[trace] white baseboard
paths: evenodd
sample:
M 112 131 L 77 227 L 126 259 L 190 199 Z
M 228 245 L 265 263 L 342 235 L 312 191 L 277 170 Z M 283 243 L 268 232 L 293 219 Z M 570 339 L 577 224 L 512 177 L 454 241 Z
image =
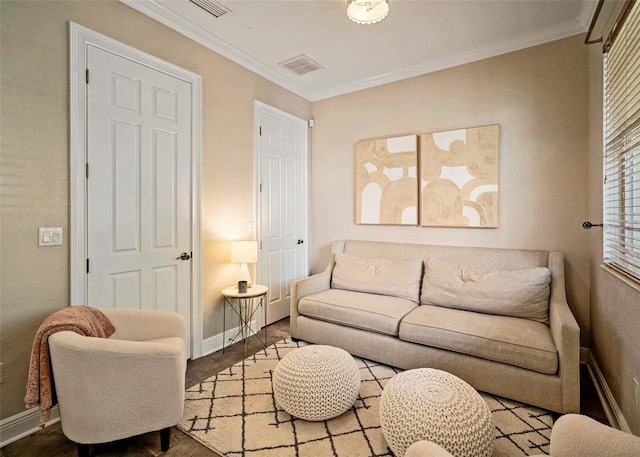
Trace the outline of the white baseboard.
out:
M 39 407 L 35 407 L 4 419 L 0 423 L 0 448 L 40 430 L 39 424 L 40 416 Z M 58 407 L 54 406 L 51 410 L 51 419 L 44 425 L 47 427 L 60 421 Z
M 223 348 L 223 333 L 218 334 L 203 340 L 202 349 L 202 356 L 206 356 Z M 239 329 L 238 327 L 233 327 L 235 328 L 227 329 L 225 333 L 228 340 L 238 333 Z M 251 329 L 256 333 L 260 330 L 258 324 L 256 320 L 251 322 Z M 227 346 L 229 343 L 227 340 Z
M 591 352 L 588 349 L 588 355 L 587 368 L 590 374 L 603 407 L 606 416 L 611 426 L 627 433 L 631 433 L 630 429 L 608 385 L 604 376 Z
M 588 363 L 589 355 L 589 349 L 586 347 L 580 347 L 580 359 L 579 363 L 582 364 L 586 364 Z

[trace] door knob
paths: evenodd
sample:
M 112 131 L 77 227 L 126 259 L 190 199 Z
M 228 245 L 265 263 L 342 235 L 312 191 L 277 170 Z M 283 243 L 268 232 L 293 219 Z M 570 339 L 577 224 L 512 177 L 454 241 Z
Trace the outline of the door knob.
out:
M 305 242 L 301 239 L 298 239 L 297 242 L 298 245 L 302 244 Z
M 180 256 L 180 257 L 175 258 L 178 260 L 189 260 L 191 257 L 191 255 L 186 252 L 182 252 Z

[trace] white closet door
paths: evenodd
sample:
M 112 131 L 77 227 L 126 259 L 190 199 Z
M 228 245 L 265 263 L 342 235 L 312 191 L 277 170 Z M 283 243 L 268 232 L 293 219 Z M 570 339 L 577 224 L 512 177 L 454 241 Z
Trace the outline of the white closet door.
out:
M 90 45 L 87 57 L 90 79 L 87 85 L 88 114 L 87 149 L 88 177 L 87 181 L 88 255 L 88 304 L 100 308 L 110 307 L 164 310 L 180 312 L 187 322 L 191 322 L 191 261 L 186 257 L 191 256 L 191 168 L 192 128 L 191 86 L 187 82 Z
M 306 157 L 306 122 L 300 119 L 293 119 L 268 109 L 258 108 L 261 134 L 259 138 L 260 158 L 260 181 L 261 185 L 260 200 L 260 238 L 262 245 L 260 252 L 260 281 L 269 287 L 267 324 L 289 316 L 290 285 L 292 281 L 308 275 L 307 254 L 307 244 Z

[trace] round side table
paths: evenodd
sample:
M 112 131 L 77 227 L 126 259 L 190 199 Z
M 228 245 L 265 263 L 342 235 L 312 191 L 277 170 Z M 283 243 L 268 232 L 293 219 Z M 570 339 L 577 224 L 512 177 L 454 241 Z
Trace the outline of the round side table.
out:
M 266 347 L 267 337 L 267 327 L 266 323 L 268 302 L 265 298 L 268 291 L 268 287 L 258 284 L 254 284 L 243 293 L 238 292 L 237 286 L 232 286 L 222 289 L 221 292 L 224 298 L 223 309 L 223 353 L 227 345 L 226 336 L 226 309 L 227 304 L 238 317 L 238 330 L 234 336 L 229 340 L 232 345 L 240 336 L 244 346 L 244 356 L 247 357 L 247 338 L 252 334 L 256 336 Z M 251 328 L 251 322 L 257 311 L 261 306 L 264 310 L 264 339 Z

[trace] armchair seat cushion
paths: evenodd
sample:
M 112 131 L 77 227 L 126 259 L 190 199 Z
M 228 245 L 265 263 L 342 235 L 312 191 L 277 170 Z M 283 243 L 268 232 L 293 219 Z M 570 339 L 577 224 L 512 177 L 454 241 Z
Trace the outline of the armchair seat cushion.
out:
M 316 319 L 336 323 L 350 327 L 361 329 L 394 336 L 398 336 L 400 322 L 405 315 L 418 306 L 414 301 L 403 298 L 359 292 L 335 289 L 331 289 L 315 294 L 309 295 L 301 299 L 298 306 L 300 314 Z
M 515 317 L 491 315 L 429 305 L 422 305 L 410 312 L 401 322 L 399 335 L 402 340 L 445 349 L 533 370 L 545 374 L 555 374 L 558 367 L 557 351 L 550 330 L 545 324 Z

